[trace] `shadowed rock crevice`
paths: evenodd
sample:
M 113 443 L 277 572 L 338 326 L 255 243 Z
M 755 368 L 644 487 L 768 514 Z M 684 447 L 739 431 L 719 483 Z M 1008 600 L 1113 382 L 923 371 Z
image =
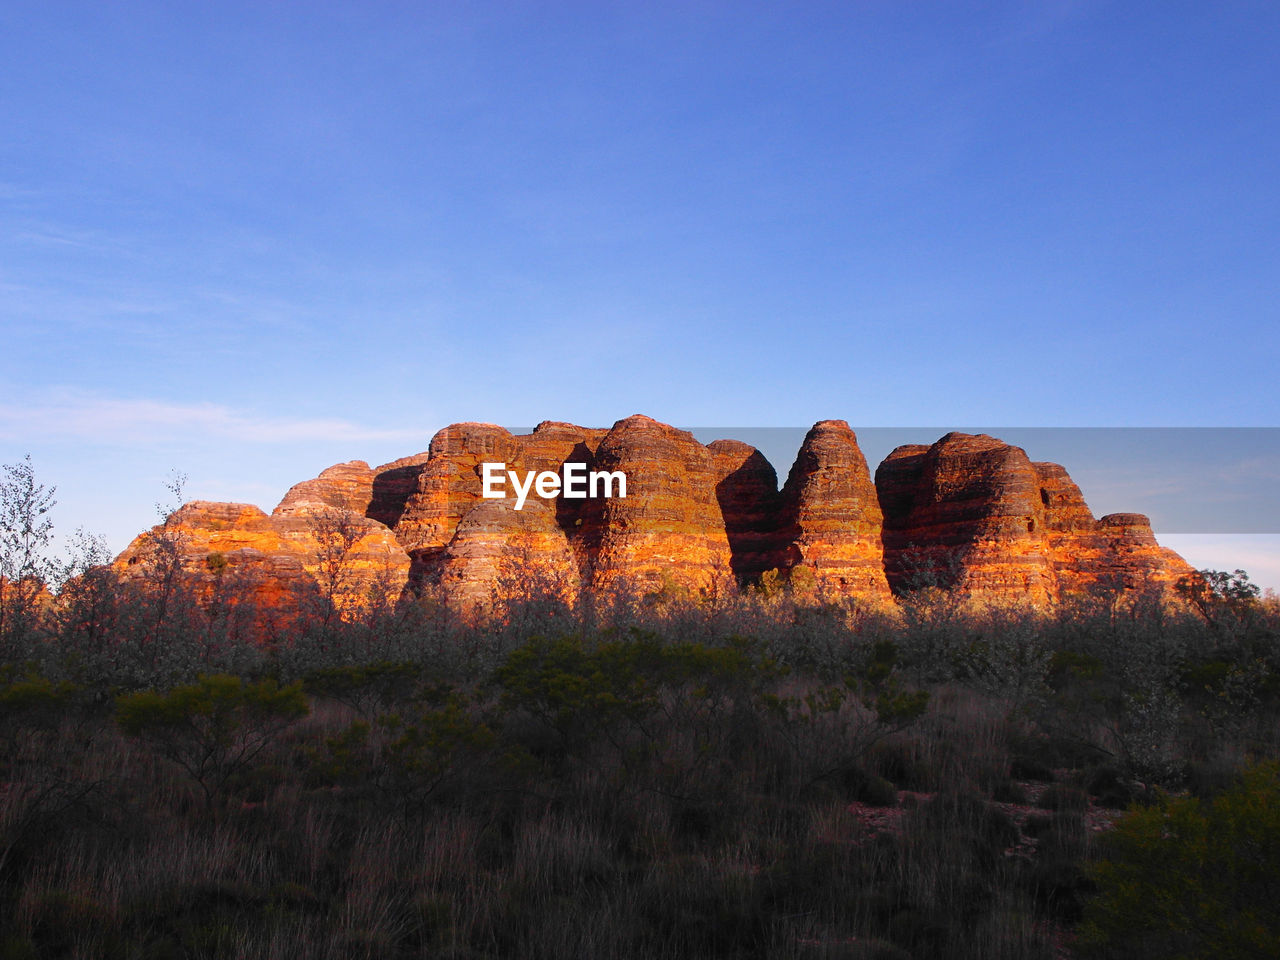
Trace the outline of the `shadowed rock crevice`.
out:
M 743 585 L 757 581 L 764 572 L 781 567 L 785 562 L 785 545 L 780 528 L 781 499 L 775 469 L 760 452 L 747 444 L 732 440 L 717 440 L 708 445 L 717 477 L 715 487 L 716 499 L 720 507 L 730 551 L 730 565 L 738 584 Z

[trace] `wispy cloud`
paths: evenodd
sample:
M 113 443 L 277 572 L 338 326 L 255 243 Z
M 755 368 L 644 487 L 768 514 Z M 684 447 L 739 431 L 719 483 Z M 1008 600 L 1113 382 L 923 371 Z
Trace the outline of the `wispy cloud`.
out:
M 147 399 L 127 399 L 68 394 L 35 403 L 0 401 L 0 439 L 19 440 L 35 436 L 63 438 L 118 445 L 154 444 L 159 440 L 204 436 L 267 444 L 329 440 L 353 441 L 421 439 L 421 430 L 369 427 L 338 418 L 300 418 L 260 416 L 213 403 L 183 404 Z
M 1239 483 L 1253 481 L 1280 481 L 1280 457 L 1273 455 L 1254 457 L 1240 460 L 1223 466 L 1218 473 L 1218 480 L 1227 483 Z

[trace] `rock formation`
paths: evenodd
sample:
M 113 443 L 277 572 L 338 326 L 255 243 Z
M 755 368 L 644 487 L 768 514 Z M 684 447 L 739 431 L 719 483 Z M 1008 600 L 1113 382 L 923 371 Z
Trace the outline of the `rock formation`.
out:
M 1055 594 L 1055 582 L 1044 539 L 1044 507 L 1040 499 L 1037 472 L 1024 451 L 985 435 L 950 433 L 922 452 L 917 445 L 894 451 L 877 472 L 876 485 L 884 515 L 885 567 L 896 593 L 924 586 L 955 588 L 974 599 L 1025 602 L 1043 607 Z
M 357 460 L 328 467 L 317 477 L 294 485 L 272 512 L 275 516 L 304 515 L 323 508 L 351 511 L 362 516 L 366 514 L 372 499 L 375 473 L 366 462 Z
M 720 509 L 730 550 L 730 566 L 739 583 L 751 583 L 767 571 L 786 565 L 786 546 L 779 528 L 781 503 L 776 472 L 767 459 L 752 446 L 735 440 L 717 440 L 708 445 L 715 477 L 715 493 Z
M 831 598 L 854 597 L 876 604 L 888 604 L 891 598 L 884 565 L 881 508 L 855 434 L 844 420 L 821 421 L 807 433 L 781 494 L 780 541 L 786 545 L 782 569 L 792 573 L 801 568 L 812 572 L 810 579 L 819 594 Z
M 394 529 L 397 539 L 414 560 L 417 579 L 438 577 L 443 554 L 467 510 L 482 502 L 480 464 L 484 462 L 502 462 L 515 469 L 520 461 L 520 444 L 510 432 L 496 425 L 480 423 L 460 423 L 441 429 L 431 440 L 427 459 L 417 476 L 416 489 L 408 497 Z
M 517 512 L 510 500 L 488 500 L 476 505 L 465 514 L 444 552 L 440 584 L 445 600 L 467 614 L 483 613 L 503 604 L 549 601 L 572 605 L 578 598 L 580 577 L 573 551 L 552 510 L 540 502 L 528 502 Z
M 1094 519 L 1078 488 L 1060 465 L 1031 462 L 1023 450 L 988 436 L 950 433 L 929 447 L 914 445 L 896 448 L 876 471 L 876 486 L 884 516 L 885 568 L 894 593 L 901 594 L 927 587 L 951 588 L 972 599 L 987 602 L 1014 602 L 1043 608 L 1066 597 L 1108 590 L 1155 590 L 1165 592 L 1191 568 L 1173 554 L 1157 547 L 1147 518 L 1133 513 Z
M 123 578 L 144 585 L 164 575 L 171 563 L 199 598 L 208 601 L 228 592 L 264 607 L 296 609 L 300 604 L 328 604 L 340 611 L 354 611 L 381 596 L 395 602 L 406 584 L 410 560 L 386 527 L 355 512 L 322 503 L 304 513 L 300 508 L 269 516 L 254 505 L 192 501 L 170 515 L 168 519 L 135 539 L 113 564 Z
M 706 598 L 727 595 L 733 585 L 729 540 L 717 493 L 718 474 L 712 453 L 690 434 L 639 414 L 617 422 L 601 440 L 595 454 L 594 470 L 623 472 L 627 478 L 627 497 L 587 499 L 576 536 L 591 571 L 587 580 L 592 590 L 655 594 L 683 593 Z
M 755 448 L 729 439 L 703 445 L 690 434 L 647 417 L 631 416 L 605 430 L 546 420 L 524 436 L 484 422 L 448 425 L 433 437 L 427 451 L 371 469 L 363 460 L 338 464 L 291 488 L 270 516 L 246 504 L 191 503 L 129 546 L 114 566 L 139 583 L 154 575 L 156 548 L 174 551 L 187 578 L 208 598 L 232 582 L 263 606 L 296 604 L 299 597 L 331 598 L 333 606 L 353 610 L 371 590 L 432 591 L 458 609 L 484 614 L 511 600 L 557 597 L 571 604 L 583 590 L 653 597 L 716 599 L 773 571 L 822 600 L 850 599 L 875 606 L 930 585 L 979 601 L 1047 606 L 1076 595 L 1108 591 L 1168 590 L 1190 567 L 1157 544 L 1145 516 L 1123 513 L 1095 519 L 1068 473 L 1057 464 L 1031 462 L 1023 450 L 991 437 L 950 433 L 931 446 L 899 446 L 871 476 L 855 435 L 844 421 L 824 420 L 810 429 L 780 492 L 774 469 Z M 550 498 L 531 489 L 521 510 L 509 485 L 502 500 L 482 497 L 483 463 L 504 463 L 519 474 L 561 471 L 566 463 L 627 475 L 627 497 Z

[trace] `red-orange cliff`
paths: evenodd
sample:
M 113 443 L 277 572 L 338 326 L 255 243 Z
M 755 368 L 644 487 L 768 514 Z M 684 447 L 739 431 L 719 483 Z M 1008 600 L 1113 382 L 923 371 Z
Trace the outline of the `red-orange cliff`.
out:
M 250 505 L 192 502 L 131 544 L 114 564 L 125 575 L 144 580 L 162 547 L 209 593 L 231 573 L 259 603 L 279 605 L 302 595 L 327 597 L 335 609 L 348 612 L 381 597 L 431 590 L 460 609 L 480 613 L 523 592 L 572 603 L 585 591 L 716 600 L 772 571 L 827 600 L 851 599 L 880 608 L 921 587 L 947 588 L 977 602 L 1015 602 L 1045 609 L 1076 594 L 1168 589 L 1191 568 L 1157 543 L 1145 516 L 1119 513 L 1096 520 L 1063 467 L 1031 461 L 1022 450 L 991 437 L 951 433 L 930 446 L 900 446 L 871 475 L 854 433 L 843 420 L 821 421 L 810 430 L 780 491 L 773 466 L 751 446 L 727 439 L 704 445 L 688 433 L 644 416 L 631 416 L 604 430 L 547 421 L 523 436 L 491 424 L 457 423 L 438 431 L 425 452 L 372 468 L 360 460 L 337 465 L 291 488 L 270 516 Z M 560 472 L 567 462 L 627 477 L 627 496 L 547 497 L 531 486 L 521 509 L 509 484 L 500 500 L 482 496 L 484 463 L 500 463 L 518 475 Z

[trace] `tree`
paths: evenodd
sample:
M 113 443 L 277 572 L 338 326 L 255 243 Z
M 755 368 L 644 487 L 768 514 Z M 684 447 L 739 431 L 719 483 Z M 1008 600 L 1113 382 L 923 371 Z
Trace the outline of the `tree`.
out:
M 1206 569 L 1197 570 L 1178 581 L 1176 589 L 1180 596 L 1207 621 L 1213 630 L 1225 639 L 1236 639 L 1247 632 L 1259 609 L 1260 588 L 1252 582 L 1245 571 L 1238 569 L 1231 573 Z
M 174 471 L 165 485 L 176 503 L 167 506 L 156 503 L 156 510 L 163 522 L 146 534 L 145 568 L 154 612 L 154 625 L 152 629 L 152 639 L 158 639 L 169 622 L 171 608 L 177 607 L 178 595 L 183 587 L 185 534 L 173 517 L 181 505 L 187 476 Z
M 351 511 L 326 506 L 312 514 L 308 520 L 309 531 L 317 544 L 315 555 L 314 577 L 320 593 L 320 617 L 324 627 L 329 627 L 335 618 L 340 619 L 357 604 L 353 596 L 356 570 L 354 563 L 357 547 L 367 532 L 361 517 Z
M 71 642 L 76 649 L 96 654 L 107 648 L 117 631 L 122 607 L 121 587 L 115 571 L 109 566 L 111 555 L 104 538 L 78 527 L 67 544 L 67 557 L 58 570 L 57 579 L 59 585 L 56 608 L 57 628 L 64 639 Z
M 291 723 L 310 712 L 300 683 L 280 689 L 273 679 L 247 685 L 242 678 L 225 675 L 204 675 L 194 683 L 164 692 L 146 691 L 125 695 L 117 699 L 117 723 L 126 734 L 149 743 L 158 753 L 185 771 L 200 786 L 207 809 L 223 793 L 232 777 L 243 770 Z
M 49 514 L 56 502 L 54 498 L 55 488 L 46 488 L 37 482 L 29 454 L 21 462 L 3 465 L 3 476 L 0 480 L 0 640 L 7 652 L 12 653 L 14 644 L 21 642 L 33 627 L 38 601 L 56 571 L 48 552 L 53 534 L 53 524 Z

